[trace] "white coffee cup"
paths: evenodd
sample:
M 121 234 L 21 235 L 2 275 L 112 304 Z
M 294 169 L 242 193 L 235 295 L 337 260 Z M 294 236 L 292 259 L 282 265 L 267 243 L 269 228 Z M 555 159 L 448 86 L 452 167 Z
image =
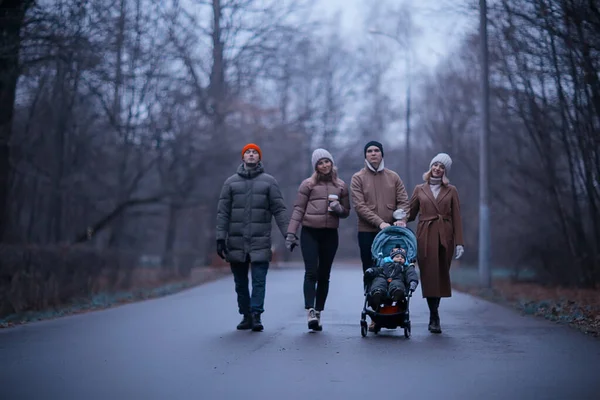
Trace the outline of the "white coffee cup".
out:
M 333 194 L 329 194 L 328 197 L 329 204 L 334 201 L 338 201 L 339 197 L 337 195 Z M 332 211 L 331 207 L 329 205 L 328 207 L 328 211 Z

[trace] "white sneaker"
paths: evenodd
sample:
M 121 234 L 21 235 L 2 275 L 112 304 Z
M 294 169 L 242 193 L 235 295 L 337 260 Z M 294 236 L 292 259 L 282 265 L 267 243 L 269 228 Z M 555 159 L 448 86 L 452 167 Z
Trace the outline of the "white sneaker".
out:
M 308 328 L 312 330 L 317 330 L 319 326 L 319 320 L 317 316 L 317 313 L 314 308 L 310 308 L 308 311 Z
M 316 317 L 318 322 L 318 326 L 316 330 L 321 331 L 322 331 L 321 317 L 321 313 L 320 311 L 316 311 Z

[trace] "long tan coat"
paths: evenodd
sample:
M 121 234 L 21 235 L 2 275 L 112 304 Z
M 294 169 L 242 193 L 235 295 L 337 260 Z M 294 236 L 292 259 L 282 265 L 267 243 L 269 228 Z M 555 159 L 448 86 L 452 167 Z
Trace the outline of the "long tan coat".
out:
M 410 202 L 409 222 L 414 220 L 418 215 L 417 240 L 417 259 L 421 277 L 421 287 L 423 297 L 451 297 L 450 268 L 456 245 L 463 245 L 463 235 L 458 192 L 454 185 L 442 186 L 436 200 L 428 183 L 415 186 Z

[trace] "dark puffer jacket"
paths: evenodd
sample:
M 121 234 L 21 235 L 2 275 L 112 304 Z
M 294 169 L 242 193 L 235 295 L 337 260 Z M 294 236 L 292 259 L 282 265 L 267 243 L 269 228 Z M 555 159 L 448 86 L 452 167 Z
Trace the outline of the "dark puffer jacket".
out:
M 282 234 L 285 238 L 287 224 L 286 207 L 278 183 L 274 177 L 265 173 L 261 163 L 254 169 L 250 170 L 246 169 L 243 163 L 238 167 L 237 172 L 226 180 L 220 194 L 217 213 L 217 240 L 226 240 L 228 253 L 227 262 L 245 262 L 249 253 L 251 262 L 271 262 L 271 228 L 273 215 Z

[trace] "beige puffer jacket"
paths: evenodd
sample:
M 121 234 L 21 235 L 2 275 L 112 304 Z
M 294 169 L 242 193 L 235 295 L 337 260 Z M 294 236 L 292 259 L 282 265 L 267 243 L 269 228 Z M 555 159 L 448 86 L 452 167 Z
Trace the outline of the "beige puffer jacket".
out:
M 300 225 L 315 228 L 330 228 L 337 229 L 339 226 L 339 218 L 348 218 L 350 210 L 350 204 L 348 187 L 344 181 L 338 178 L 337 185 L 327 181 L 320 181 L 315 184 L 312 177 L 304 180 L 299 187 L 298 192 L 290 222 L 288 226 L 287 233 L 297 234 L 296 233 Z M 342 214 L 337 214 L 328 210 L 328 197 L 331 193 L 338 196 L 340 204 L 344 210 Z

